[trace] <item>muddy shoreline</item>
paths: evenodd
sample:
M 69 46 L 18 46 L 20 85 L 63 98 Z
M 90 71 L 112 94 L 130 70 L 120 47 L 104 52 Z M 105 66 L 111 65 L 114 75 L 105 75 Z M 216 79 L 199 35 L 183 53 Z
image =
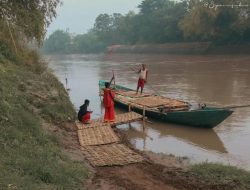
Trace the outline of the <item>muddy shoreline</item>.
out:
M 120 130 L 115 128 L 114 130 L 121 139 L 121 142 L 143 156 L 145 160 L 141 163 L 123 166 L 103 167 L 92 167 L 85 158 L 78 141 L 77 132 L 76 127 L 74 123 L 66 123 L 59 128 L 52 131 L 60 137 L 64 153 L 68 155 L 71 159 L 82 162 L 87 168 L 89 172 L 89 177 L 85 184 L 85 188 L 90 190 L 129 189 L 140 189 L 138 190 L 147 189 L 163 189 L 167 190 L 186 189 L 208 189 L 219 189 L 236 189 L 238 183 L 234 183 L 226 181 L 223 183 L 218 183 L 201 177 L 196 174 L 189 171 L 190 164 L 189 163 L 189 159 L 185 157 L 183 158 L 176 157 L 173 155 L 158 154 L 151 152 L 145 152 L 135 149 L 129 142 L 125 134 Z

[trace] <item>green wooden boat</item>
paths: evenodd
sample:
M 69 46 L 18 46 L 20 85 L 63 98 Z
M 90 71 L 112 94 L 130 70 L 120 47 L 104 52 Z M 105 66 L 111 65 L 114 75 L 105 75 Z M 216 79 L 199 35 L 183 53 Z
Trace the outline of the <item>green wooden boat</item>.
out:
M 137 100 L 141 97 L 130 98 L 132 97 L 117 94 L 115 100 L 115 106 L 129 110 L 127 109 L 132 105 L 131 109 L 136 112 L 142 114 L 145 109 L 145 114 L 148 118 L 152 118 L 158 120 L 165 121 L 165 122 L 178 124 L 191 126 L 208 128 L 212 128 L 216 126 L 222 122 L 234 112 L 230 109 L 211 107 L 207 107 L 192 109 L 191 105 L 186 102 L 171 99 L 171 100 L 180 102 L 185 106 L 177 107 L 163 107 L 165 106 L 147 107 L 132 103 L 135 99 Z M 121 91 L 128 92 L 136 92 L 131 89 L 120 85 L 113 85 L 112 88 L 117 92 Z M 104 88 L 106 81 L 100 79 L 99 84 L 100 90 Z M 162 99 L 170 99 L 165 97 L 154 95 L 150 95 L 155 97 L 159 97 Z

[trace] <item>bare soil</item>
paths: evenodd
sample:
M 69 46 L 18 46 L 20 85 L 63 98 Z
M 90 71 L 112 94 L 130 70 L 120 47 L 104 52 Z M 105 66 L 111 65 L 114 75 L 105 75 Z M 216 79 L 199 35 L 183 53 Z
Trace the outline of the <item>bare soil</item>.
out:
M 138 153 L 144 156 L 145 160 L 144 162 L 136 164 L 132 164 L 124 166 L 104 167 L 99 167 L 95 168 L 91 166 L 85 158 L 79 144 L 75 125 L 71 123 L 66 123 L 59 128 L 53 129 L 51 130 L 61 137 L 62 141 L 61 141 L 64 153 L 65 153 L 73 159 L 79 161 L 83 161 L 85 166 L 89 169 L 89 179 L 87 180 L 85 188 L 89 190 L 128 190 L 132 189 L 143 190 L 150 190 L 154 189 L 161 190 L 174 190 L 178 189 L 193 190 L 219 190 L 232 188 L 231 184 L 214 184 L 213 182 L 202 179 L 198 176 L 188 171 L 188 158 L 177 158 L 172 155 L 158 154 L 150 152 L 141 152 L 133 149 Z M 122 140 L 122 142 L 131 148 L 133 148 L 124 135 L 119 130 L 115 130 Z

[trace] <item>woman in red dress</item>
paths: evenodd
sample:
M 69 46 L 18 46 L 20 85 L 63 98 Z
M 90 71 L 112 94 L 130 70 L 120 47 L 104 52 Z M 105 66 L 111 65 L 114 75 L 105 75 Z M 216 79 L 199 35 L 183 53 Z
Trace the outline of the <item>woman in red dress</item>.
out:
M 114 122 L 115 120 L 114 102 L 115 94 L 113 90 L 111 88 L 110 90 L 110 85 L 113 79 L 114 78 L 112 78 L 110 83 L 106 82 L 105 85 L 103 100 L 104 105 L 105 109 L 104 121 L 107 122 Z

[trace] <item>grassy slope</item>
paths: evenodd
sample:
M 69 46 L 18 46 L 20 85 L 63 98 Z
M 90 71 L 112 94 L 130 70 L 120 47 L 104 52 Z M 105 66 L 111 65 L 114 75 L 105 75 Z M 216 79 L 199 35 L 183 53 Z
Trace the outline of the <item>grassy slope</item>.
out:
M 68 120 L 74 120 L 75 112 L 66 92 L 63 87 L 53 75 L 48 72 L 45 68 L 38 64 L 27 65 L 13 62 L 3 58 L 3 55 L 0 59 L 0 145 L 0 189 L 82 189 L 87 172 L 82 163 L 72 161 L 61 153 L 58 140 L 53 134 L 49 134 L 42 126 L 43 121 L 49 122 L 54 124 L 58 124 Z
M 216 163 L 204 163 L 200 164 L 194 165 L 191 168 L 191 172 L 192 172 L 199 176 L 204 180 L 214 184 L 214 185 L 219 184 L 224 184 L 232 187 L 232 189 L 250 189 L 250 172 L 231 166 L 228 166 Z

